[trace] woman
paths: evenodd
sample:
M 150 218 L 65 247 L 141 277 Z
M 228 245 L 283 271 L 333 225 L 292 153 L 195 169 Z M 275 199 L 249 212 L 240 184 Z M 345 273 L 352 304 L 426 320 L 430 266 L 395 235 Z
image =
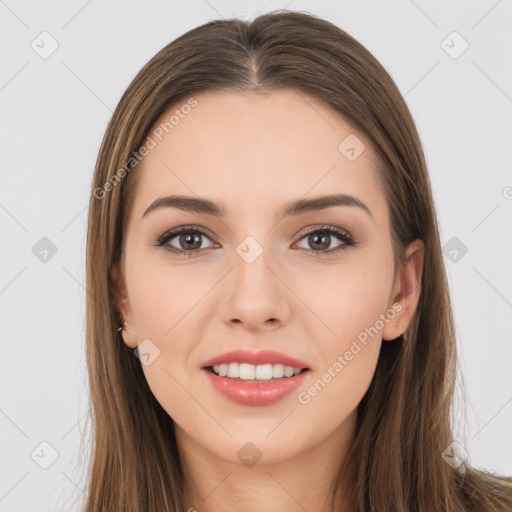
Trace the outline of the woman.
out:
M 107 129 L 96 165 L 89 214 L 87 254 L 87 352 L 94 423 L 94 443 L 86 510 L 161 511 L 299 510 L 318 511 L 511 511 L 512 495 L 507 479 L 476 470 L 468 464 L 449 427 L 456 361 L 454 326 L 429 179 L 419 137 L 406 104 L 388 73 L 363 46 L 333 24 L 306 13 L 286 11 L 261 15 L 251 22 L 236 19 L 210 22 L 188 32 L 165 47 L 143 67 L 124 94 Z

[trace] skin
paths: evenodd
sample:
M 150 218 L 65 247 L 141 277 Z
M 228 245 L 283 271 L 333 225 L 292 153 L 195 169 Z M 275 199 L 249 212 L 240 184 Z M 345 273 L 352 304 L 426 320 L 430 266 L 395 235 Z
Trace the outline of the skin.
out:
M 391 342 L 407 328 L 419 300 L 424 245 L 418 239 L 407 248 L 404 269 L 395 275 L 387 202 L 374 170 L 375 156 L 367 139 L 320 101 L 287 89 L 265 95 L 251 93 L 209 92 L 194 96 L 199 103 L 140 163 L 142 173 L 125 233 L 122 266 L 115 269 L 116 294 L 127 328 L 122 332 L 125 344 L 132 348 L 147 338 L 160 350 L 160 355 L 142 370 L 156 399 L 175 421 L 177 440 L 187 476 L 186 505 L 201 512 L 246 510 L 291 511 L 303 507 L 310 512 L 329 510 L 329 488 L 355 433 L 356 408 L 371 383 L 381 344 Z M 312 369 L 303 386 L 272 406 L 253 407 L 233 403 L 214 390 L 200 369 L 205 360 L 238 347 L 255 351 L 269 347 L 307 362 Z M 351 345 L 357 336 L 395 304 L 402 308 L 307 405 L 298 402 L 298 393 L 308 389 Z M 353 194 L 369 207 L 372 216 L 356 206 L 339 206 L 278 220 L 277 213 L 287 201 L 335 193 Z M 224 204 L 226 215 L 222 218 L 165 207 L 141 216 L 154 199 L 173 194 L 205 197 Z M 200 235 L 195 257 L 174 254 L 154 244 L 168 229 L 191 224 L 208 229 L 208 237 Z M 304 234 L 311 228 L 321 228 L 323 224 L 343 228 L 357 244 L 331 254 L 324 253 L 343 244 L 335 235 L 329 235 L 324 250 Z M 366 144 L 366 149 L 355 161 L 349 161 L 337 147 L 351 133 Z M 264 248 L 262 254 L 249 265 L 235 250 L 250 235 Z M 243 464 L 236 454 L 249 441 L 261 452 L 261 459 L 251 468 Z M 184 249 L 179 235 L 166 243 Z M 346 502 L 339 510 L 352 510 Z

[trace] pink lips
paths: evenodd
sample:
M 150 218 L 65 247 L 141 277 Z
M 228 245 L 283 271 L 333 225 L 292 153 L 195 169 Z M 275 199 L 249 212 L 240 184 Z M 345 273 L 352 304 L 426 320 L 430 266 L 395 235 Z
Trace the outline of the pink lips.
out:
M 264 350 L 257 352 L 253 352 L 245 350 L 235 350 L 221 355 L 204 362 L 202 372 L 216 390 L 230 400 L 243 405 L 258 406 L 271 405 L 298 388 L 310 374 L 310 369 L 306 363 L 272 350 Z M 207 368 L 219 364 L 227 364 L 232 362 L 247 363 L 255 365 L 268 364 L 281 364 L 307 370 L 297 375 L 280 379 L 274 379 L 266 381 L 246 381 L 219 376 L 210 372 Z
M 242 363 L 247 363 L 255 365 L 270 364 L 282 364 L 286 366 L 291 366 L 295 368 L 309 368 L 308 364 L 276 351 L 268 349 L 262 350 L 258 352 L 253 352 L 246 350 L 239 349 L 224 353 L 209 360 L 204 362 L 201 367 L 213 366 L 219 364 L 235 362 Z

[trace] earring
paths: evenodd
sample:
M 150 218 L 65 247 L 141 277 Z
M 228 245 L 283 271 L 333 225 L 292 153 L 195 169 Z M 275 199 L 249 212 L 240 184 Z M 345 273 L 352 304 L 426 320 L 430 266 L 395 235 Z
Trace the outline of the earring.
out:
M 124 322 L 122 326 L 118 328 L 118 332 L 121 332 L 122 330 L 127 328 L 127 322 Z

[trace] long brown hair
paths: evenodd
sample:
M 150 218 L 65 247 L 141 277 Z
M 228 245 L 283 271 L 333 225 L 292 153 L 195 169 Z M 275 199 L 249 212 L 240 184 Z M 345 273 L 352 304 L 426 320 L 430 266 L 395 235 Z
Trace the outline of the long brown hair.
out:
M 136 189 L 139 152 L 158 118 L 172 106 L 189 103 L 194 94 L 209 90 L 232 90 L 240 92 L 268 92 L 288 87 L 321 100 L 365 134 L 379 158 L 379 176 L 389 204 L 395 265 L 401 266 L 408 243 L 421 238 L 425 247 L 420 299 L 416 313 L 404 336 L 383 344 L 372 383 L 358 407 L 358 424 L 353 445 L 332 491 L 340 486 L 345 470 L 355 477 L 352 498 L 359 512 L 503 511 L 512 509 L 512 494 L 505 478 L 472 468 L 466 461 L 454 468 L 443 455 L 454 440 L 450 422 L 456 371 L 456 348 L 453 319 L 429 178 L 419 136 L 407 105 L 391 77 L 367 49 L 340 28 L 307 12 L 275 11 L 249 21 L 234 19 L 213 21 L 194 28 L 164 47 L 141 69 L 123 95 L 109 123 L 99 153 L 92 184 L 88 223 L 86 283 L 87 289 L 87 354 L 93 427 L 91 464 L 89 468 L 86 511 L 183 511 L 184 477 L 171 419 L 152 394 L 137 358 L 117 333 L 122 322 L 113 291 L 113 269 L 120 261 L 123 248 L 123 233 Z

